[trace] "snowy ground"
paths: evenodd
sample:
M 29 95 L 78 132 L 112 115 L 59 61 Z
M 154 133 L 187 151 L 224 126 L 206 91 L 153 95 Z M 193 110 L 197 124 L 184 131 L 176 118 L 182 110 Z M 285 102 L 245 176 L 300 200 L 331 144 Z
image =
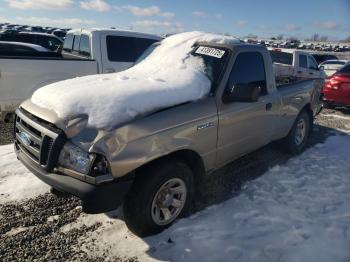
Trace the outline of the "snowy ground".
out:
M 327 133 L 328 138 L 314 141 L 315 144 L 302 154 L 294 158 L 284 157 L 279 161 L 273 161 L 281 155 L 276 149 L 263 149 L 251 157 L 259 159 L 268 158 L 267 172 L 255 179 L 243 184 L 241 190 L 230 195 L 227 200 L 207 207 L 195 213 L 191 217 L 180 220 L 167 230 L 158 235 L 142 239 L 137 237 L 128 231 L 122 219 L 122 214 L 120 210 L 107 214 L 95 215 L 85 215 L 72 205 L 67 212 L 75 218 L 64 223 L 60 222 L 66 214 L 59 210 L 55 213 L 47 214 L 47 221 L 39 221 L 50 226 L 59 225 L 57 230 L 47 235 L 67 234 L 82 228 L 88 228 L 87 233 L 79 234 L 77 240 L 72 244 L 75 249 L 83 251 L 88 256 L 114 260 L 118 259 L 132 261 L 137 259 L 127 259 L 134 256 L 140 261 L 261 261 L 350 261 L 350 163 L 349 159 L 350 147 L 350 116 L 343 114 L 339 116 L 327 112 L 319 117 L 321 122 L 325 119 L 332 129 L 316 126 L 315 132 L 317 136 Z M 1 203 L 0 220 L 9 214 L 2 210 L 8 210 L 10 205 L 17 202 L 32 206 L 26 199 L 40 199 L 39 204 L 46 199 L 38 195 L 48 191 L 48 187 L 43 184 L 26 171 L 15 159 L 11 146 L 0 146 L 0 185 Z M 31 230 L 20 224 L 13 225 L 0 231 L 0 241 L 8 240 Z M 273 156 L 263 155 L 271 151 L 275 152 Z M 0 248 L 0 261 L 2 255 L 9 260 Z M 259 164 L 256 169 L 266 168 Z

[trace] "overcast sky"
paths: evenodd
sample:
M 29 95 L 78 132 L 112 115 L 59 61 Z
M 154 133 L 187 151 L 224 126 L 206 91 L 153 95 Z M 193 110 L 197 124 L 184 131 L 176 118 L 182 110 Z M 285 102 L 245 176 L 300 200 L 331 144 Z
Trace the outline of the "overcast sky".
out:
M 198 30 L 221 33 L 227 33 L 237 36 L 244 36 L 250 34 L 269 37 L 281 34 L 303 38 L 308 37 L 315 33 L 328 36 L 333 39 L 341 39 L 350 36 L 350 0 L 266 0 L 262 1 L 244 0 L 116 0 L 82 0 L 78 1 L 72 0 L 0 0 L 0 22 L 5 21 L 23 24 L 68 27 L 113 27 L 161 34 L 184 31 Z

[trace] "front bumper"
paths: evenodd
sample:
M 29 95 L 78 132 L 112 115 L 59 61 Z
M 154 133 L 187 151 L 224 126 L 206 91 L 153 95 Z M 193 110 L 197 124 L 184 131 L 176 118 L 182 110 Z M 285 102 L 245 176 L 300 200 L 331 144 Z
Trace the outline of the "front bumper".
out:
M 87 213 L 93 214 L 107 212 L 115 209 L 122 204 L 125 196 L 129 190 L 132 184 L 133 180 L 111 182 L 99 185 L 94 185 L 87 183 L 66 175 L 53 173 L 49 173 L 41 168 L 38 164 L 34 163 L 27 155 L 20 150 L 16 150 L 18 159 L 35 175 L 40 179 L 54 188 L 59 191 L 68 193 L 81 199 L 83 211 Z

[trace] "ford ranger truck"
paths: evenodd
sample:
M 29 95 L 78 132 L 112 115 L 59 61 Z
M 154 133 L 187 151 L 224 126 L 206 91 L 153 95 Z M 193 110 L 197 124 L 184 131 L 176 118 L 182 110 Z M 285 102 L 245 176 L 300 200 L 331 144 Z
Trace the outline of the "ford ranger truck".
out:
M 99 129 L 88 127 L 83 117 L 72 120 L 62 119 L 53 111 L 36 105 L 30 100 L 25 101 L 16 112 L 15 125 L 15 149 L 19 160 L 35 175 L 56 190 L 68 193 L 81 199 L 83 211 L 87 213 L 98 213 L 110 211 L 123 204 L 125 220 L 131 231 L 142 237 L 159 232 L 170 225 L 189 210 L 199 184 L 209 174 L 236 159 L 273 141 L 282 139 L 286 149 L 294 153 L 299 153 L 306 147 L 313 125 L 313 120 L 320 107 L 320 93 L 323 83 L 323 79 L 314 79 L 276 86 L 270 54 L 265 47 L 241 43 L 223 44 L 208 42 L 196 42 L 188 56 L 197 55 L 204 61 L 205 71 L 212 84 L 211 91 L 204 98 L 169 107 L 138 117 L 133 120 L 110 129 Z

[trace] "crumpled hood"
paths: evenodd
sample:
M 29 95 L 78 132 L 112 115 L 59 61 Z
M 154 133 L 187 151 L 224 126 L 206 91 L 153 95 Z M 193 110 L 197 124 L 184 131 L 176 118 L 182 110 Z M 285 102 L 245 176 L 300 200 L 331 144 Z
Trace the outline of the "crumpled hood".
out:
M 220 43 L 228 43 L 236 40 L 234 38 L 199 32 L 192 32 L 175 35 L 165 39 L 154 51 L 138 64 L 127 70 L 120 73 L 96 75 L 81 77 L 51 84 L 36 91 L 30 100 L 38 106 L 54 111 L 58 117 L 67 121 L 80 117 L 86 117 L 87 127 L 109 129 L 125 123 L 139 116 L 146 115 L 157 110 L 183 103 L 200 99 L 209 93 L 211 84 L 204 72 L 204 66 L 201 58 L 190 55 L 194 43 L 201 41 Z

